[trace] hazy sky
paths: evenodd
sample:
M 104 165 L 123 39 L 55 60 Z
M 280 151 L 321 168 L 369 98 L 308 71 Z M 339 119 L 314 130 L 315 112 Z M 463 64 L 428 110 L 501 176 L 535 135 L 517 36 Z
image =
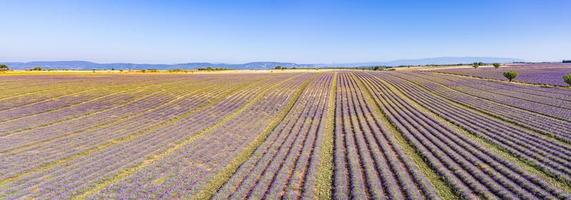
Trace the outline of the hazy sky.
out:
M 63 60 L 85 60 L 99 62 L 173 63 L 186 62 L 218 62 L 239 63 L 253 61 L 280 61 L 304 63 L 329 63 L 383 61 L 397 59 L 448 56 L 481 56 L 512 57 L 538 61 L 571 59 L 571 0 L 426 0 L 362 1 L 356 0 L 324 1 L 302 0 L 192 1 L 96 1 L 16 0 L 12 1 L 0 0 L 0 61 Z

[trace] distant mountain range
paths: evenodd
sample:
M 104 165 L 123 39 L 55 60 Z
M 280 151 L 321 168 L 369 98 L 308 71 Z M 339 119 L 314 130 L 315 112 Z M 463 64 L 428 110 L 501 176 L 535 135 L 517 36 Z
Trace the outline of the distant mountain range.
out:
M 191 69 L 211 67 L 216 67 L 232 69 L 272 69 L 277 66 L 281 66 L 290 68 L 295 67 L 348 67 L 371 66 L 389 66 L 412 65 L 449 64 L 466 64 L 476 62 L 492 63 L 496 62 L 501 63 L 522 62 L 524 60 L 513 58 L 479 57 L 439 57 L 435 58 L 411 59 L 390 61 L 386 62 L 345 63 L 321 64 L 302 64 L 283 62 L 253 62 L 241 64 L 213 63 L 200 62 L 192 63 L 168 64 L 146 64 L 124 63 L 97 63 L 85 61 L 44 61 L 22 62 L 3 62 L 14 69 L 29 69 L 38 66 L 49 69 L 74 69 L 78 70 L 105 69 L 121 69 L 125 70 L 130 69 Z
M 487 57 L 436 57 L 432 58 L 412 59 L 406 59 L 396 60 L 384 62 L 375 62 L 357 63 L 339 64 L 334 66 L 348 66 L 346 67 L 355 66 L 390 66 L 413 65 L 434 65 L 457 64 L 468 64 L 476 62 L 491 63 L 502 63 L 523 62 L 524 60 L 516 58 Z

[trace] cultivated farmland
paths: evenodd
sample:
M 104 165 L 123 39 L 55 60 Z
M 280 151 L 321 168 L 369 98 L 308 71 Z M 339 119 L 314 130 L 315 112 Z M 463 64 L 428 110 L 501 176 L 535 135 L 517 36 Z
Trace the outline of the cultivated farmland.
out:
M 481 67 L 477 69 L 469 68 L 445 69 L 437 71 L 441 72 L 464 75 L 501 80 L 507 80 L 501 73 L 508 71 L 517 71 L 520 75 L 514 80 L 521 82 L 537 84 L 543 84 L 565 86 L 569 85 L 561 78 L 565 75 L 571 73 L 571 64 L 551 63 L 543 63 L 541 64 L 511 64 L 499 67 L 498 69 L 491 67 Z
M 476 69 L 416 70 L 388 71 L 340 70 L 240 72 L 130 74 L 110 73 L 40 73 L 0 74 L 0 199 L 571 199 L 571 89 L 564 87 L 547 87 L 487 79 L 501 79 L 484 73 L 500 73 L 492 69 L 477 69 L 479 74 L 469 74 Z M 555 66 L 533 66 L 534 73 L 564 68 Z M 563 85 L 543 78 L 541 83 Z M 522 82 L 538 83 L 522 76 Z

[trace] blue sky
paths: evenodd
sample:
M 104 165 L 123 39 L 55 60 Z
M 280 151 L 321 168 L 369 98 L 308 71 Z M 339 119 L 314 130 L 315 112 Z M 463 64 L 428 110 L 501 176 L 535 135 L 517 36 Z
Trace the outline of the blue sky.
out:
M 278 61 L 304 63 L 333 63 L 383 61 L 398 59 L 450 56 L 487 56 L 520 58 L 532 61 L 551 61 L 571 58 L 571 0 L 448 0 L 430 1 L 426 0 L 362 1 L 358 0 L 320 1 L 306 0 L 190 1 L 94 1 L 0 0 L 1 15 L 0 20 L 0 61 L 65 60 L 84 60 L 100 62 L 170 63 L 191 62 L 216 62 L 239 63 L 254 61 Z

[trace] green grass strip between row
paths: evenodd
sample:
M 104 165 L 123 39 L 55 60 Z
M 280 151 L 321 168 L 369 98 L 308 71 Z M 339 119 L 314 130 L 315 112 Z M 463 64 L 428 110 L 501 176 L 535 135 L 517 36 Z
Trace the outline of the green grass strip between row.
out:
M 332 199 L 333 170 L 334 144 L 335 118 L 336 101 L 337 81 L 337 73 L 335 72 L 333 76 L 332 85 L 330 89 L 327 116 L 327 123 L 325 129 L 325 133 L 323 142 L 321 146 L 320 158 L 320 162 L 318 170 L 318 176 L 316 190 L 316 199 Z

